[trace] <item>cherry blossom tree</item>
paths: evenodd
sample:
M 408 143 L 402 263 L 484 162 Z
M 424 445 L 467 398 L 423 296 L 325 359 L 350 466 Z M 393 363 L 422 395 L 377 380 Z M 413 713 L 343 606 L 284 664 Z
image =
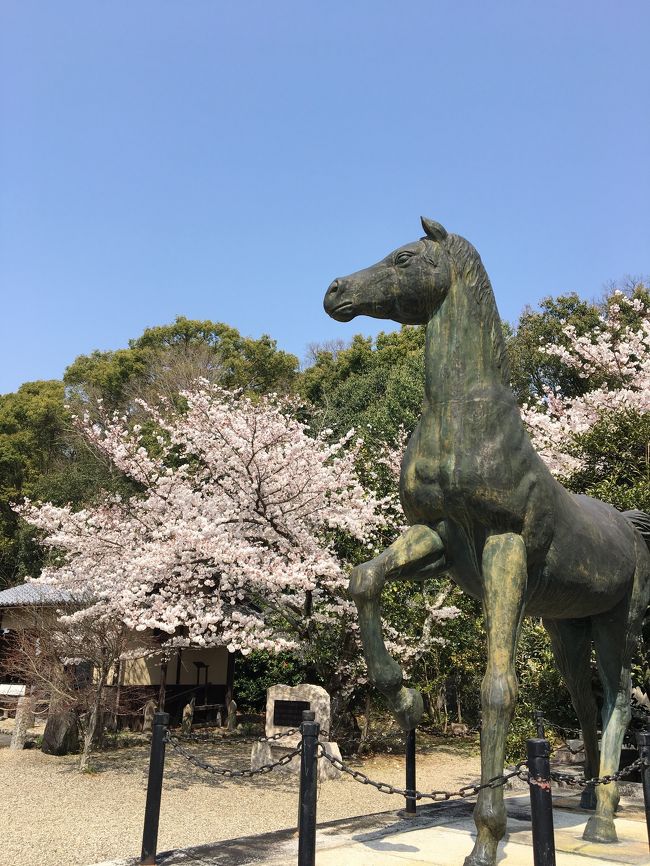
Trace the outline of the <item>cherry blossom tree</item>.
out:
M 270 397 L 256 401 L 207 384 L 183 394 L 188 411 L 169 413 L 143 405 L 156 433 L 139 425 L 129 428 L 127 417 L 112 416 L 92 425 L 86 418 L 81 423 L 90 442 L 109 457 L 114 465 L 141 487 L 141 492 L 130 497 L 111 496 L 97 506 L 78 509 L 26 502 L 19 510 L 22 516 L 45 533 L 44 543 L 60 553 L 39 579 L 92 595 L 94 602 L 75 615 L 79 618 L 117 614 L 135 630 L 157 629 L 169 636 L 170 646 L 224 644 L 231 650 L 292 649 L 314 622 L 321 625 L 347 611 L 343 564 L 336 554 L 336 536 L 341 533 L 367 545 L 383 519 L 381 502 L 363 489 L 356 476 L 354 462 L 358 446 L 351 435 L 331 445 L 324 434 L 314 438 L 290 412 L 289 402 Z
M 374 494 L 360 483 L 357 464 L 363 442 L 352 432 L 332 443 L 329 429 L 315 435 L 297 417 L 299 405 L 289 399 L 270 396 L 252 399 L 205 382 L 181 394 L 186 411 L 141 403 L 137 425 L 126 416 L 94 414 L 77 421 L 89 442 L 112 462 L 139 490 L 131 496 L 108 495 L 98 504 L 79 509 L 26 502 L 16 510 L 41 532 L 51 560 L 39 579 L 93 599 L 71 619 L 117 618 L 136 631 L 155 629 L 164 635 L 166 647 L 221 645 L 245 655 L 253 650 L 319 655 L 319 644 L 328 645 L 339 688 L 348 695 L 366 677 L 359 645 L 354 605 L 346 598 L 347 572 L 353 563 L 371 557 L 390 532 L 399 532 L 395 497 Z M 455 611 L 430 603 L 422 622 L 423 633 L 404 635 L 400 621 L 385 626 L 396 654 L 407 664 L 440 638 L 438 626 Z
M 650 410 L 650 308 L 644 296 L 635 295 L 629 297 L 617 290 L 610 298 L 598 328 L 588 335 L 578 336 L 570 323 L 563 327 L 566 345 L 550 344 L 541 349 L 550 356 L 555 356 L 585 380 L 590 380 L 592 387 L 582 396 L 568 398 L 561 393 L 547 389 L 543 401 L 538 406 L 524 405 L 522 414 L 531 434 L 534 445 L 553 473 L 566 478 L 581 469 L 584 459 L 575 447 L 577 440 L 602 420 L 616 413 L 633 412 L 642 415 Z

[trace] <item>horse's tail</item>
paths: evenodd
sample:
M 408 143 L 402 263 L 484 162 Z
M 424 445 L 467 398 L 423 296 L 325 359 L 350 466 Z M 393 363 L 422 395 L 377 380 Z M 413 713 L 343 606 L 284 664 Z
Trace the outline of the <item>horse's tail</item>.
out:
M 650 549 L 650 515 L 639 510 L 630 510 L 622 512 L 623 516 L 627 518 L 642 535 L 649 549 Z

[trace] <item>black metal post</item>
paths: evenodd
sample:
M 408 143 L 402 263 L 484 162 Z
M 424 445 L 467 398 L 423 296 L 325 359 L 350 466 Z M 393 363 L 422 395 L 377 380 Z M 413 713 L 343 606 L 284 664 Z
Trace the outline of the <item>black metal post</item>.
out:
M 321 726 L 315 720 L 315 712 L 304 709 L 302 716 L 303 720 L 301 726 L 302 743 L 301 750 L 299 819 L 298 824 L 299 837 L 298 844 L 298 866 L 315 866 L 316 836 L 316 820 L 318 761 L 318 740 Z
M 540 739 L 545 739 L 544 720 L 543 712 L 538 710 L 534 712 L 534 717 L 536 729 L 536 737 Z
M 163 777 L 166 735 L 170 717 L 168 713 L 157 712 L 154 716 L 151 745 L 148 781 L 141 856 L 141 866 L 155 866 Z
M 530 778 L 530 789 L 534 866 L 555 866 L 555 851 L 550 772 L 550 745 L 548 741 L 542 738 L 527 739 L 527 755 Z
M 406 791 L 415 793 L 416 788 L 416 731 L 413 729 L 407 732 L 406 743 Z M 417 810 L 415 797 L 406 796 L 406 804 L 405 811 L 407 815 L 416 815 Z
M 650 849 L 650 765 L 647 763 L 641 770 L 641 775 L 644 799 L 649 849 Z M 644 758 L 646 762 L 650 762 L 650 730 L 638 731 L 636 736 L 639 753 L 639 758 Z

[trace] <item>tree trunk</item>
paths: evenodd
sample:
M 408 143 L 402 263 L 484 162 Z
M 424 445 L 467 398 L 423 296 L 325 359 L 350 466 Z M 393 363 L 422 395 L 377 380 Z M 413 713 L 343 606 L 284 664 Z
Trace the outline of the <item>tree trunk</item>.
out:
M 122 659 L 118 660 L 117 677 L 114 708 L 113 713 L 112 726 L 114 731 L 117 732 L 119 728 L 119 720 L 123 672 L 123 664 Z
M 158 699 L 158 712 L 165 712 L 166 687 L 166 683 L 168 663 L 165 661 L 161 663 L 160 670 L 160 683 Z
M 443 704 L 444 722 L 443 733 L 446 734 L 448 730 L 448 708 L 447 699 L 446 688 L 447 687 L 443 686 Z
M 103 673 L 99 678 L 95 693 L 95 698 L 85 727 L 83 748 L 79 767 L 82 771 L 88 768 L 91 753 L 97 739 L 98 725 L 103 716 L 101 711 L 102 701 L 106 678 Z
M 361 732 L 361 737 L 357 751 L 357 755 L 361 755 L 366 742 L 368 740 L 370 725 L 371 699 L 370 691 L 368 690 L 365 697 L 365 702 L 364 723 Z

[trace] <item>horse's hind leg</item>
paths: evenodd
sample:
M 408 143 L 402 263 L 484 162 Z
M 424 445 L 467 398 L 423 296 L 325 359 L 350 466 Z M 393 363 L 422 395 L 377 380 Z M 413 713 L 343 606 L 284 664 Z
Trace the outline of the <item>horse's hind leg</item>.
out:
M 517 690 L 515 667 L 515 656 L 522 619 L 527 575 L 525 546 L 520 534 L 506 533 L 492 535 L 487 539 L 482 556 L 482 573 L 484 585 L 484 597 L 483 601 L 488 648 L 487 666 L 481 689 L 482 716 L 481 741 L 481 783 L 503 774 L 506 736 L 513 715 Z M 503 800 L 503 786 L 481 790 L 474 812 L 474 819 L 477 829 L 477 837 L 472 853 L 465 859 L 465 866 L 495 866 L 497 847 L 506 830 L 506 812 Z
M 545 620 L 544 625 L 549 635 L 555 660 L 565 681 L 582 730 L 586 756 L 585 767 L 585 777 L 590 778 L 598 775 L 599 760 L 597 730 L 597 708 L 591 685 L 591 658 L 592 636 L 591 621 L 587 619 L 561 620 Z M 592 788 L 585 788 L 580 804 L 585 808 L 595 809 L 595 795 Z
M 593 631 L 599 670 L 604 692 L 604 701 L 602 713 L 603 730 L 599 776 L 614 774 L 618 769 L 621 749 L 625 732 L 630 720 L 631 670 L 631 661 L 648 603 L 650 592 L 650 572 L 646 550 L 638 550 L 637 567 L 631 592 L 610 612 L 593 617 Z M 586 839 L 599 842 L 616 842 L 617 838 L 613 817 L 619 800 L 617 783 L 597 786 L 597 803 L 596 814 L 590 817 L 584 835 Z M 637 543 L 639 549 L 643 543 L 639 538 Z

